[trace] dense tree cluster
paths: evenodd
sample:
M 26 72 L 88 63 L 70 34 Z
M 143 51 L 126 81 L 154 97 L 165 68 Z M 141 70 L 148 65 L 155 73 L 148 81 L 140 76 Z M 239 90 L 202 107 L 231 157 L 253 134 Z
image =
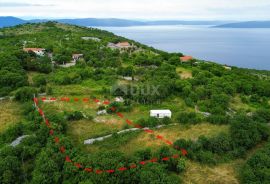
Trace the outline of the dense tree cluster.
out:
M 230 120 L 231 125 L 230 130 L 228 135 L 223 133 L 215 137 L 209 138 L 202 136 L 196 141 L 181 139 L 177 140 L 174 144 L 177 146 L 185 148 L 188 150 L 188 157 L 195 160 L 205 163 L 215 164 L 230 158 L 244 157 L 247 150 L 251 149 L 253 147 L 259 143 L 268 139 L 270 135 L 270 131 L 268 126 L 262 123 L 252 120 L 253 118 L 242 115 L 238 115 Z
M 242 183 L 258 183 L 265 184 L 269 183 L 270 179 L 270 174 L 269 176 L 270 170 L 270 161 L 269 157 L 270 153 L 270 145 L 268 142 L 263 148 L 258 151 L 253 155 L 250 157 L 241 170 L 241 179 Z

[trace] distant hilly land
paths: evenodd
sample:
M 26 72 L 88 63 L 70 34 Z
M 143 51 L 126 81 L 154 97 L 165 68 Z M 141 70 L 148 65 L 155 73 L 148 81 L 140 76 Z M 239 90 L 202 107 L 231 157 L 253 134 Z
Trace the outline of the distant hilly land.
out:
M 50 21 L 55 21 L 61 23 L 77 25 L 82 26 L 105 27 L 118 27 L 141 26 L 149 26 L 172 25 L 207 25 L 212 26 L 215 28 L 270 28 L 270 21 L 256 21 L 242 22 L 222 21 L 194 21 L 172 20 L 168 20 L 146 21 L 142 21 L 122 19 L 112 18 L 88 18 L 66 19 L 40 19 L 26 20 L 15 17 L 9 16 L 7 17 L 0 17 L 0 28 L 3 27 L 15 26 L 20 24 L 31 23 L 40 23 Z
M 270 28 L 270 21 L 249 21 L 247 22 L 241 22 L 235 23 L 231 23 L 215 26 L 213 27 L 222 28 Z
M 13 26 L 26 23 L 27 21 L 14 17 L 0 17 L 0 28 L 2 27 L 6 27 Z
M 0 27 L 16 26 L 17 25 L 27 23 L 38 23 L 50 21 L 56 21 L 60 23 L 64 23 L 77 25 L 81 26 L 112 27 L 120 27 L 137 26 L 141 26 L 162 25 L 218 25 L 228 23 L 227 21 L 189 21 L 173 20 L 169 20 L 147 21 L 143 21 L 129 20 L 123 19 L 109 18 L 103 19 L 93 18 L 89 18 L 67 19 L 44 19 L 24 20 L 19 18 L 13 17 L 0 17 Z

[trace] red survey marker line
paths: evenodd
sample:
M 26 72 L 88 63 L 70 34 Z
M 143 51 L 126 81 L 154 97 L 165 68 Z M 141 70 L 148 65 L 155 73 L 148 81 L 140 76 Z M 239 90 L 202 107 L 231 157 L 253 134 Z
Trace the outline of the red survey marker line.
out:
M 154 134 L 156 138 L 162 141 L 168 145 L 172 147 L 177 150 L 181 151 L 182 155 L 187 155 L 187 151 L 185 149 L 181 148 L 177 147 L 179 146 L 174 146 L 172 141 L 166 139 L 162 136 L 155 133 L 154 130 L 148 129 L 144 129 L 144 127 L 143 127 L 138 124 L 133 123 L 131 120 L 127 119 L 126 118 L 126 123 L 135 127 L 136 128 L 142 129 L 147 133 Z M 124 115 L 122 113 L 118 112 L 116 112 L 116 107 L 111 107 L 110 110 L 117 113 L 115 114 L 120 118 L 124 118 Z M 70 98 L 65 97 L 60 99 L 62 100 L 60 101 L 64 101 L 69 102 L 70 100 Z M 94 98 L 93 101 L 99 105 L 100 104 L 100 100 L 96 98 Z M 105 105 L 109 105 L 110 103 L 110 101 L 106 100 L 102 103 Z M 82 102 L 88 102 L 89 100 L 89 98 L 83 98 Z M 56 99 L 58 98 L 49 98 L 49 100 L 54 101 L 58 100 Z M 74 98 L 74 101 L 77 102 L 80 100 L 78 98 Z M 45 96 L 42 100 L 43 101 L 47 99 Z
M 149 160 L 141 161 L 137 164 L 132 164 L 128 167 L 121 167 L 114 170 L 115 169 L 102 170 L 84 167 L 81 163 L 79 163 L 72 161 L 68 155 L 65 156 L 65 162 L 70 163 L 72 163 L 77 169 L 81 169 L 86 172 L 91 173 L 99 174 L 106 173 L 113 173 L 117 171 L 124 171 L 137 168 L 138 164 L 142 166 L 148 164 L 146 163 L 151 163 L 165 161 L 169 161 L 170 159 L 174 159 L 178 158 L 182 155 L 185 156 L 187 155 L 187 151 L 184 149 L 179 149 L 178 147 L 174 147 L 181 151 L 181 155 L 175 154 L 175 155 L 169 157 L 165 157 L 158 160 L 157 158 L 153 158 Z M 63 154 L 67 153 L 66 152 L 66 148 L 60 144 L 61 142 L 60 138 L 56 136 L 54 136 L 55 132 L 56 131 L 52 128 L 48 119 L 46 119 L 45 115 L 41 108 L 38 107 L 38 102 L 39 102 L 38 98 L 34 98 L 34 103 L 36 108 L 40 115 L 41 116 L 42 116 L 47 127 L 48 128 L 50 129 L 49 134 L 51 136 L 53 136 L 55 144 L 59 146 L 59 151 Z M 138 128 L 144 128 L 139 125 L 134 124 L 133 122 L 127 119 L 126 118 L 126 122 L 130 125 L 133 125 Z M 71 98 L 63 97 L 65 98 L 61 98 L 61 101 L 69 102 Z M 150 133 L 154 133 L 154 131 L 149 129 L 144 129 L 145 132 Z M 125 118 L 123 114 L 117 112 L 116 114 L 121 118 Z M 89 102 L 90 98 L 85 98 L 81 101 L 85 102 Z M 107 100 L 106 99 L 103 103 L 103 104 L 108 105 L 111 103 Z M 99 104 L 100 104 L 100 100 L 96 99 L 93 99 L 93 101 Z M 169 140 L 164 140 L 167 144 L 172 145 L 172 142 L 168 141 Z M 159 139 L 165 139 L 161 136 L 159 135 L 155 136 Z M 58 99 L 54 98 L 49 98 L 50 101 L 55 101 Z M 112 107 L 111 109 L 112 111 L 116 111 L 116 107 Z M 80 101 L 79 100 L 78 98 L 74 98 L 75 103 L 76 102 Z M 43 101 L 47 100 L 47 98 L 41 98 L 42 102 Z
M 173 142 L 164 138 L 164 137 L 155 133 L 154 130 L 149 129 L 143 129 L 144 128 L 138 124 L 133 123 L 131 120 L 127 119 L 126 118 L 126 122 L 128 125 L 135 126 L 133 127 L 141 129 L 147 133 L 154 134 L 156 138 L 162 141 L 168 145 L 172 147 L 177 150 L 181 151 L 184 156 L 187 155 L 187 151 L 184 149 L 180 148 L 177 146 L 173 146 Z M 111 107 L 110 110 L 117 113 L 115 114 L 120 118 L 124 118 L 124 115 L 122 113 L 118 112 L 116 112 L 116 107 Z M 67 97 L 63 97 L 62 99 L 61 97 L 61 101 L 69 102 L 71 99 Z M 96 98 L 94 98 L 93 101 L 99 105 L 100 104 L 100 100 Z M 102 103 L 105 105 L 109 105 L 111 103 L 107 100 L 106 100 Z M 91 99 L 87 98 L 83 98 L 82 102 L 87 102 Z M 55 101 L 58 99 L 56 98 L 47 98 L 51 101 Z M 72 99 L 76 102 L 81 101 L 77 98 Z M 42 101 L 44 101 L 48 99 L 45 97 L 42 98 Z

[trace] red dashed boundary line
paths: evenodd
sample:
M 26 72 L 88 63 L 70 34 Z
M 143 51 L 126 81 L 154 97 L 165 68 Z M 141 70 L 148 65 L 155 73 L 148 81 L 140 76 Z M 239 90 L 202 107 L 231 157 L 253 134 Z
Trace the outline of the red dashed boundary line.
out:
M 188 152 L 184 149 L 173 145 L 172 141 L 170 141 L 166 139 L 162 136 L 155 133 L 154 130 L 148 129 L 144 129 L 144 127 L 134 123 L 130 120 L 125 118 L 123 114 L 119 112 L 116 112 L 116 108 L 111 106 L 110 110 L 116 114 L 119 118 L 124 119 L 127 124 L 143 130 L 144 132 L 155 135 L 156 138 L 162 141 L 170 146 L 175 149 L 181 152 L 181 154 L 177 154 L 159 159 L 157 158 L 153 158 L 149 160 L 140 161 L 139 163 L 135 164 L 131 164 L 127 167 L 122 167 L 114 169 L 101 170 L 87 167 L 85 167 L 80 163 L 75 162 L 71 159 L 69 155 L 65 155 L 65 162 L 73 164 L 76 168 L 84 171 L 88 173 L 102 174 L 103 173 L 113 173 L 117 171 L 124 171 L 137 168 L 139 165 L 143 166 L 147 164 L 148 163 L 154 163 L 164 161 L 168 161 L 171 159 L 176 159 L 180 157 L 181 156 L 186 156 Z M 49 129 L 49 135 L 53 137 L 54 139 L 55 144 L 59 146 L 59 150 L 62 154 L 66 154 L 66 148 L 60 144 L 61 141 L 59 137 L 55 136 L 55 131 L 51 126 L 49 121 L 42 110 L 38 105 L 39 100 L 38 98 L 34 98 L 33 100 L 36 108 L 39 113 L 43 118 L 46 125 Z M 57 101 L 57 98 L 46 98 L 44 97 L 40 99 L 43 101 L 47 100 L 52 101 Z M 71 98 L 64 97 L 59 99 L 62 101 L 69 102 Z M 83 98 L 82 101 L 86 103 L 90 101 L 90 98 Z M 95 98 L 92 100 L 99 105 L 101 101 Z M 101 104 L 108 105 L 110 104 L 110 101 L 106 100 Z M 80 100 L 79 98 L 75 98 L 73 99 L 75 102 L 79 102 Z

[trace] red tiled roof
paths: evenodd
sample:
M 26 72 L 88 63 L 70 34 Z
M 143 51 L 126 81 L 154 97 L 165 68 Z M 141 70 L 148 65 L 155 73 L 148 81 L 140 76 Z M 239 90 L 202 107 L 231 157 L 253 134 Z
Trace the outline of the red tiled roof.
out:
M 130 46 L 129 42 L 120 42 L 116 44 L 117 46 L 122 47 L 129 47 Z
M 182 56 L 184 57 L 180 57 L 180 59 L 182 62 L 186 62 L 191 60 L 192 59 L 194 58 L 191 56 Z
M 46 50 L 43 48 L 24 48 L 23 50 L 26 52 L 32 51 L 35 52 L 36 51 L 37 52 Z

